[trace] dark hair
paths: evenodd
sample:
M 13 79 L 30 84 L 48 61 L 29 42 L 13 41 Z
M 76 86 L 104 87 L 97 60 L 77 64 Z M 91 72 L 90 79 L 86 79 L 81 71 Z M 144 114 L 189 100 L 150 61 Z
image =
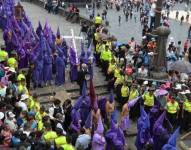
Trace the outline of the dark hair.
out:
M 81 128 L 80 131 L 82 134 L 85 134 L 85 129 L 83 128 Z
M 60 105 L 61 101 L 59 99 L 55 99 L 54 101 L 54 105 Z

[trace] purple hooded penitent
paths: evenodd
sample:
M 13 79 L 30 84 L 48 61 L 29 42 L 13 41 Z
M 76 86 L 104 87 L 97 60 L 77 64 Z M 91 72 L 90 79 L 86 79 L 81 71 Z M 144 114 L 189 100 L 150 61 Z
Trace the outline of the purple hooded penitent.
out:
M 162 146 L 167 143 L 169 136 L 169 132 L 168 134 L 167 128 L 166 130 L 164 126 L 163 128 L 163 124 L 165 117 L 166 113 L 164 111 L 156 121 L 153 127 L 153 135 L 154 149 L 159 150 L 161 150 Z
M 77 99 L 73 107 L 74 109 L 79 110 L 82 122 L 81 124 L 84 125 L 86 120 L 87 120 L 87 118 L 88 116 L 86 115 L 90 113 L 90 97 L 86 95 L 86 85 L 84 81 L 82 92 L 82 95 Z
M 138 131 L 135 144 L 137 148 L 137 150 L 142 150 L 145 145 L 149 143 L 149 144 L 153 144 L 151 142 L 153 141 L 151 137 L 150 130 L 150 124 L 149 117 L 142 106 L 140 108 L 141 115 L 138 120 L 137 125 L 137 129 Z
M 162 150 L 177 150 L 176 145 L 177 138 L 179 134 L 180 127 L 176 129 L 174 133 L 173 133 L 169 139 L 167 144 L 165 144 L 162 148 Z
M 114 101 L 114 95 L 112 90 L 111 90 L 109 98 L 110 103 L 113 103 Z
M 59 53 L 58 51 L 58 56 L 56 58 L 56 73 L 55 84 L 59 86 L 64 84 L 65 80 L 65 61 L 63 55 L 64 55 L 62 51 L 60 51 Z
M 123 131 L 122 132 L 121 128 L 118 127 L 117 132 L 117 137 L 115 141 L 114 140 L 115 149 L 120 150 L 124 150 L 125 142 L 125 137 Z
M 114 148 L 114 143 L 117 137 L 117 128 L 115 123 L 111 118 L 110 123 L 110 128 L 105 134 L 105 138 L 107 143 L 106 148 L 106 150 L 110 150 L 113 146 Z
M 33 76 L 34 82 L 36 86 L 42 85 L 43 81 L 43 62 L 42 55 L 39 53 L 36 60 L 34 61 L 34 65 Z
M 59 37 L 61 36 L 59 27 L 58 26 L 56 36 Z
M 104 150 L 106 141 L 105 140 L 104 135 L 103 137 L 104 128 L 102 123 L 101 116 L 100 116 L 98 120 L 98 123 L 96 131 L 94 133 L 92 143 L 92 150 Z
M 81 127 L 80 123 L 81 119 L 80 114 L 77 110 L 73 109 L 71 114 L 72 120 L 70 127 L 74 132 L 79 132 Z
M 91 112 L 90 112 L 85 122 L 85 128 L 87 129 L 91 129 L 92 127 L 92 116 Z
M 38 26 L 36 30 L 36 34 L 40 37 L 42 32 L 43 32 L 42 26 L 40 21 L 39 20 Z

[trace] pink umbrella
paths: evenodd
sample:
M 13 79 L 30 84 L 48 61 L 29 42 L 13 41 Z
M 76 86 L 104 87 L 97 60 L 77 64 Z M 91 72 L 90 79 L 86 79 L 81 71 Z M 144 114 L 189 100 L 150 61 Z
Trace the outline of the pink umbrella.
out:
M 156 95 L 154 96 L 158 96 L 156 97 L 161 96 L 168 94 L 168 91 L 163 89 L 160 89 L 156 90 L 154 94 Z

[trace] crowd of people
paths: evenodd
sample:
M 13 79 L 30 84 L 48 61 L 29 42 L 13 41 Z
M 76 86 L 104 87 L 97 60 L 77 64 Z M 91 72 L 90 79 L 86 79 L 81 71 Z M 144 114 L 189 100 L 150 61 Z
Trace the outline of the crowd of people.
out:
M 55 35 L 46 21 L 44 29 L 40 23 L 35 32 L 30 21 L 26 15 L 23 9 L 18 9 L 22 13 L 14 14 L 14 10 L 23 7 L 14 7 L 14 3 L 10 1 L 5 1 L 1 4 L 1 8 L 10 8 L 8 9 L 3 9 L 4 16 L 0 16 L 3 22 L 1 22 L 1 29 L 3 29 L 5 45 L 0 51 L 0 75 L 1 79 L 0 86 L 0 93 L 1 97 L 0 106 L 0 145 L 4 148 L 30 149 L 34 150 L 38 149 L 87 150 L 126 150 L 128 138 L 126 139 L 127 132 L 131 125 L 130 119 L 137 124 L 137 133 L 135 145 L 138 150 L 159 150 L 176 149 L 176 141 L 179 131 L 179 125 L 181 132 L 187 132 L 191 126 L 191 91 L 190 87 L 191 83 L 190 72 L 181 72 L 169 69 L 168 74 L 168 79 L 164 81 L 157 81 L 148 78 L 152 69 L 152 63 L 157 52 L 157 38 L 152 36 L 153 25 L 149 25 L 150 17 L 148 22 L 144 22 L 142 33 L 143 38 L 141 43 L 137 43 L 133 37 L 126 44 L 119 44 L 114 36 L 110 36 L 107 29 L 103 24 L 102 16 L 98 15 L 95 18 L 95 24 L 88 28 L 85 22 L 81 31 L 87 34 L 88 44 L 88 49 L 86 53 L 84 44 L 81 45 L 81 54 L 78 58 L 74 49 L 66 44 L 65 40 L 61 38 L 59 28 L 56 35 Z M 64 85 L 65 79 L 65 67 L 68 63 L 67 58 L 69 58 L 71 81 L 76 81 L 80 87 L 80 96 L 74 103 L 69 99 L 64 101 L 55 98 L 52 106 L 48 108 L 41 104 L 40 105 L 38 93 L 32 93 L 31 89 L 51 85 L 54 79 L 57 86 Z M 188 32 L 188 38 L 182 47 L 180 40 L 177 46 L 172 37 L 167 48 L 167 58 L 171 61 L 175 62 L 181 60 L 191 63 L 191 48 L 189 44 L 191 37 L 191 26 Z M 108 90 L 111 94 L 106 97 L 97 97 L 93 84 L 94 72 L 94 63 L 101 68 L 106 81 L 108 81 Z M 88 94 L 86 89 L 89 82 L 90 84 Z

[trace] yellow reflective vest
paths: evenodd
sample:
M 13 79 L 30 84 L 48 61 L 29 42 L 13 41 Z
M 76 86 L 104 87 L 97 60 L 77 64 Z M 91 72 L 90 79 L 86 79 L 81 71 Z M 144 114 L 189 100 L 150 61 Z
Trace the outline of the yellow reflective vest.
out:
M 186 111 L 191 113 L 191 101 L 190 103 L 187 99 L 183 104 L 183 109 Z
M 131 100 L 137 98 L 139 95 L 138 91 L 136 89 L 134 90 L 130 90 L 129 96 L 129 100 Z
M 8 53 L 5 51 L 4 50 L 0 50 L 0 63 L 2 61 L 6 61 L 8 58 Z
M 66 139 L 66 137 L 64 136 L 60 136 L 55 139 L 55 143 L 57 148 L 65 144 L 67 144 Z
M 75 148 L 70 144 L 65 144 L 61 146 L 64 150 L 75 150 Z
M 104 61 L 106 61 L 110 62 L 112 59 L 112 54 L 110 50 L 103 50 L 101 53 L 100 59 Z
M 56 133 L 57 132 L 51 131 L 49 131 L 45 133 L 43 137 L 45 141 L 45 142 L 49 143 L 50 142 L 54 142 L 54 140 L 58 137 Z
M 102 18 L 100 16 L 96 16 L 95 20 L 95 24 L 102 24 Z
M 154 95 L 150 95 L 149 92 L 146 92 L 143 96 L 144 101 L 144 105 L 152 107 L 153 105 L 154 107 Z
M 123 85 L 121 89 L 121 96 L 124 97 L 128 97 L 129 95 L 129 87 L 125 85 Z
M 178 102 L 174 101 L 174 103 L 170 102 L 167 102 L 166 107 L 167 112 L 171 114 L 173 114 L 177 113 L 178 109 L 179 109 L 179 105 Z

